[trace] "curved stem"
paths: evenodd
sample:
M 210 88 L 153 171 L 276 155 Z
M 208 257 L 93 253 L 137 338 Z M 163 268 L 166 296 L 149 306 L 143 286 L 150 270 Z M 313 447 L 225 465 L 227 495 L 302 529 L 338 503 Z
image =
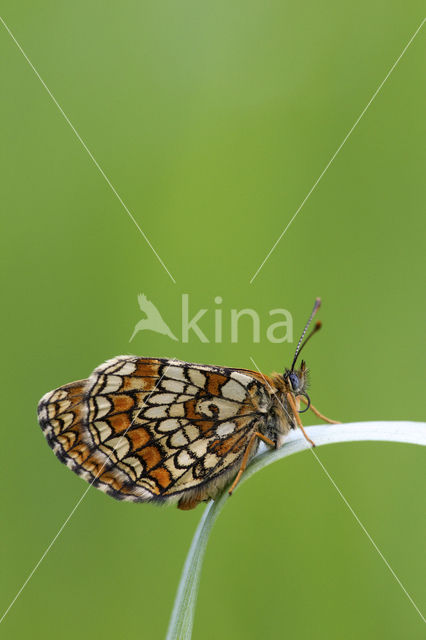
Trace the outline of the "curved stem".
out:
M 196 602 L 203 560 L 210 532 L 218 516 L 229 497 L 226 488 L 215 501 L 210 501 L 204 511 L 193 538 L 183 569 L 168 629 L 166 640 L 190 640 L 192 633 Z M 305 429 L 317 446 L 336 443 L 360 441 L 382 441 L 414 444 L 426 446 L 426 424 L 413 422 L 366 422 L 345 424 L 312 426 Z M 291 433 L 282 448 L 275 450 L 265 450 L 252 459 L 244 473 L 236 490 L 255 473 L 272 463 L 309 447 L 301 432 L 298 430 Z

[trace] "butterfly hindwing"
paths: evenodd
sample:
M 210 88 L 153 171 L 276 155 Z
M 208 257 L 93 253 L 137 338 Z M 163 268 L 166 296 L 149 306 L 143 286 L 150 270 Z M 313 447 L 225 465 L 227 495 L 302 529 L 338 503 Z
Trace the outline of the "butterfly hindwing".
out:
M 252 372 L 183 362 L 174 360 L 120 356 L 99 366 L 87 380 L 62 387 L 43 398 L 39 406 L 40 423 L 50 444 L 58 457 L 77 473 L 96 486 L 117 498 L 138 501 L 175 501 L 184 496 L 213 497 L 237 469 L 252 434 L 265 417 L 270 405 L 270 398 L 266 385 Z
M 128 499 L 126 489 L 118 480 L 115 474 L 110 472 L 95 453 L 82 438 L 82 427 L 84 423 L 85 408 L 84 396 L 87 379 L 65 385 L 43 396 L 38 405 L 38 416 L 40 425 L 49 445 L 53 450 L 58 459 L 65 464 L 78 475 L 94 486 L 120 499 Z

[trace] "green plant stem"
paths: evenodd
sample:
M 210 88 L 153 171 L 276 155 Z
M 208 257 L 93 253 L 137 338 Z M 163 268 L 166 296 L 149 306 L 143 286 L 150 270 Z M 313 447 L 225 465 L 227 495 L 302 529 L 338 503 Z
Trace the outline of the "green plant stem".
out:
M 191 638 L 202 565 L 210 532 L 222 508 L 229 499 L 228 493 L 225 489 L 217 499 L 208 503 L 195 532 L 182 572 L 167 633 L 166 640 L 187 640 Z M 306 428 L 307 433 L 317 446 L 336 443 L 359 441 L 384 441 L 426 445 L 426 424 L 411 422 L 365 422 L 336 425 L 324 425 Z M 237 489 L 255 473 L 276 461 L 297 452 L 310 448 L 299 430 L 291 434 L 285 444 L 278 450 L 265 450 L 252 459 L 242 477 Z

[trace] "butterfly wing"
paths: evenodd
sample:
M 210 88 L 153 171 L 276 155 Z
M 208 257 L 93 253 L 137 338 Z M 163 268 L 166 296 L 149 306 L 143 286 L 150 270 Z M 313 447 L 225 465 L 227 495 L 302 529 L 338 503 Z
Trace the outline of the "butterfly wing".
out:
M 38 408 L 38 416 L 39 422 L 48 443 L 60 461 L 65 464 L 78 475 L 94 486 L 120 499 L 128 499 L 126 489 L 118 479 L 115 474 L 110 472 L 100 460 L 97 452 L 92 450 L 82 437 L 85 420 L 85 406 L 84 397 L 87 380 L 83 380 L 68 384 L 46 394 L 40 401 Z
M 120 356 L 103 364 L 95 370 L 88 380 L 66 385 L 43 397 L 39 406 L 39 420 L 49 443 L 58 457 L 74 471 L 102 490 L 117 498 L 138 501 L 181 501 L 180 506 L 193 505 L 204 499 L 215 496 L 237 470 L 252 434 L 266 418 L 271 406 L 271 394 L 267 384 L 254 372 L 182 362 L 175 360 Z

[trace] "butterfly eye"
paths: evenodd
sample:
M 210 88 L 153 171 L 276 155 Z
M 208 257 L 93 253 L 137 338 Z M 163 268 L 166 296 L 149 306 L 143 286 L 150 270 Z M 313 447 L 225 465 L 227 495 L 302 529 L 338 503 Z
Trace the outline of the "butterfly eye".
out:
M 298 375 L 292 372 L 292 373 L 289 374 L 289 377 L 290 381 L 293 391 L 295 391 L 298 389 L 300 382 L 299 384 L 299 380 Z

